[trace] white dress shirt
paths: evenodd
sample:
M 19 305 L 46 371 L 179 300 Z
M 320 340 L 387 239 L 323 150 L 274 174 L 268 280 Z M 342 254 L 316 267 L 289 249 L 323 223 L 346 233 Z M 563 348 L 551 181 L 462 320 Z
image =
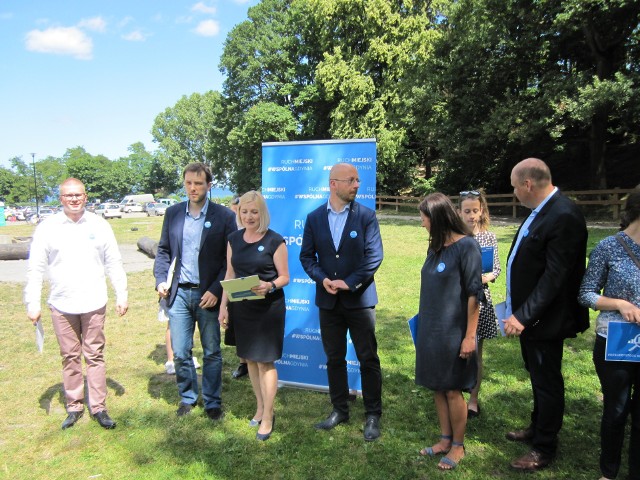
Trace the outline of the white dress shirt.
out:
M 30 250 L 24 300 L 29 313 L 41 311 L 42 282 L 46 270 L 50 285 L 50 293 L 48 304 L 65 313 L 77 314 L 91 312 L 107 304 L 107 289 L 105 272 L 109 277 L 115 291 L 118 304 L 127 302 L 127 278 L 123 268 L 121 256 L 113 231 L 107 221 L 86 210 L 77 223 L 70 219 L 64 212 L 60 212 L 44 220 L 35 230 Z

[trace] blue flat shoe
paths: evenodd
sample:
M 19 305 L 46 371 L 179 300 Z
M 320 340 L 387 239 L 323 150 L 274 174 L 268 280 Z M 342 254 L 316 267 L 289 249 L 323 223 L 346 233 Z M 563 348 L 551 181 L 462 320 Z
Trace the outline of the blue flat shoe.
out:
M 276 417 L 275 416 L 275 412 L 272 419 L 272 426 L 271 430 L 267 433 L 264 434 L 256 433 L 256 439 L 260 441 L 264 441 L 268 440 L 271 436 L 274 430 Z
M 419 451 L 419 453 L 423 456 L 428 456 L 433 457 L 437 455 L 446 455 L 449 451 L 449 449 L 445 450 L 442 450 L 434 451 L 433 447 L 426 447 Z M 442 434 L 441 433 L 440 438 L 447 440 L 452 440 L 452 435 L 446 435 Z
M 251 419 L 248 425 L 250 426 L 248 427 L 255 427 L 260 425 L 262 420 L 252 419 Z
M 464 456 L 457 462 L 445 456 L 445 457 L 441 458 L 437 466 L 441 470 L 446 471 L 453 470 L 457 467 L 459 462 Z M 456 442 L 452 442 L 452 446 L 460 446 L 464 449 L 464 443 Z

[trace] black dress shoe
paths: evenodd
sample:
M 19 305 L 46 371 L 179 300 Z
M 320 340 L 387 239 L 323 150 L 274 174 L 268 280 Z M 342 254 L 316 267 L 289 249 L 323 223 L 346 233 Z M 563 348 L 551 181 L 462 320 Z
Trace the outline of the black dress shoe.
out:
M 217 407 L 213 407 L 215 408 L 206 409 L 205 411 L 207 416 L 212 420 L 216 421 L 220 420 L 224 417 L 224 413 L 221 408 Z
M 516 442 L 528 442 L 532 439 L 534 435 L 533 428 L 530 426 L 523 430 L 518 430 L 507 432 L 505 436 L 508 440 Z
M 106 410 L 95 413 L 92 417 L 98 422 L 100 426 L 106 429 L 112 429 L 116 427 L 116 422 L 111 419 Z
M 519 458 L 511 462 L 511 467 L 517 470 L 531 472 L 537 471 L 546 467 L 553 461 L 553 457 L 534 450 L 531 451 Z
M 325 420 L 314 425 L 315 429 L 327 430 L 331 430 L 339 424 L 345 422 L 349 421 L 349 415 L 341 413 L 334 410 Z
M 364 428 L 364 439 L 367 441 L 375 441 L 380 435 L 379 420 L 379 416 L 375 415 L 367 415 Z
M 248 373 L 248 368 L 247 363 L 240 363 L 237 368 L 232 374 L 232 377 L 237 379 L 247 375 Z
M 194 405 L 181 402 L 177 411 L 176 410 L 176 414 L 178 417 L 182 417 L 188 415 L 194 407 Z
M 75 424 L 83 415 L 83 411 L 71 411 L 73 412 L 69 412 L 67 417 L 63 422 L 61 426 L 63 430 L 71 427 L 75 425 Z

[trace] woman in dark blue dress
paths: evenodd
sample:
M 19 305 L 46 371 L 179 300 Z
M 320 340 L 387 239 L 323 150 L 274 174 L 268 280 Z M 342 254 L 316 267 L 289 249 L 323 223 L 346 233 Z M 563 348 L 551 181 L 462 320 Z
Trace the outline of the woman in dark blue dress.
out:
M 465 455 L 464 444 L 467 416 L 467 407 L 462 391 L 470 392 L 477 380 L 476 335 L 479 313 L 479 300 L 483 299 L 482 288 L 482 264 L 480 247 L 448 198 L 444 194 L 435 193 L 426 197 L 419 206 L 422 224 L 429 233 L 429 245 L 425 262 L 422 268 L 418 327 L 416 346 L 416 383 L 433 391 L 441 432 L 441 440 L 431 447 L 424 448 L 420 453 L 428 456 L 445 455 L 437 466 L 442 470 L 453 470 Z
M 256 413 L 250 422 L 250 426 L 259 426 L 256 438 L 263 441 L 270 437 L 275 423 L 274 404 L 278 380 L 274 362 L 282 356 L 285 316 L 285 298 L 282 288 L 289 283 L 287 249 L 283 237 L 269 228 L 269 214 L 264 199 L 260 193 L 251 191 L 241 196 L 237 215 L 239 226 L 244 227 L 228 236 L 226 280 L 257 275 L 261 282 L 251 290 L 265 299 L 229 302 L 225 292 L 222 297 L 219 320 L 223 328 L 227 328 L 228 320 L 232 320 L 235 330 L 237 356 L 247 360 L 250 378 L 257 402 Z

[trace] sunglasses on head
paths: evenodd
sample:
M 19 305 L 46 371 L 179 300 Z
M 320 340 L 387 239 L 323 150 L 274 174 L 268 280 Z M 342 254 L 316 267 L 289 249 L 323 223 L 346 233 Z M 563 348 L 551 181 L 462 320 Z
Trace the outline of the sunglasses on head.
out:
M 463 191 L 459 192 L 460 196 L 474 196 L 478 197 L 481 195 L 480 192 L 473 190 L 469 191 Z

